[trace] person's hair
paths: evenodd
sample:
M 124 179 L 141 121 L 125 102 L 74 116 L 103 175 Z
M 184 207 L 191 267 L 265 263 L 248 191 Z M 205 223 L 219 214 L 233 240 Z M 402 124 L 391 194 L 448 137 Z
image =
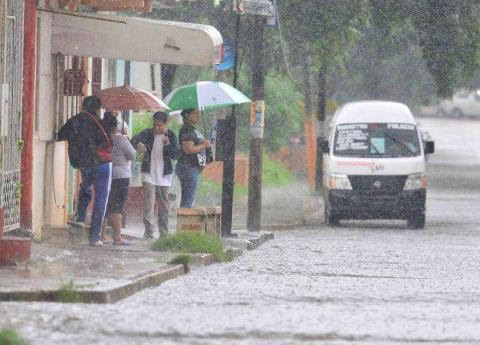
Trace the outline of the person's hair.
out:
M 155 121 L 159 121 L 163 123 L 166 123 L 168 120 L 168 114 L 164 113 L 165 112 L 158 111 L 153 114 L 153 120 Z
M 93 112 L 97 112 L 101 107 L 101 99 L 96 96 L 88 96 L 83 99 L 82 106 L 83 111 Z
M 182 110 L 181 115 L 182 117 L 186 117 L 196 110 L 198 109 L 194 108 L 187 108 L 189 109 L 184 109 Z
M 102 121 L 104 128 L 107 133 L 111 133 L 114 129 L 116 130 L 118 124 L 118 120 L 117 119 L 113 114 L 112 112 L 105 112 Z

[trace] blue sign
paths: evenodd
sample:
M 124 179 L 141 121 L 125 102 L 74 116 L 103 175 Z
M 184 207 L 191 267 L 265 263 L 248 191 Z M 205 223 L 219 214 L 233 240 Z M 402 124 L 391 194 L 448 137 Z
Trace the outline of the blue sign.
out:
M 234 43 L 229 37 L 225 36 L 224 37 L 224 57 L 222 61 L 218 66 L 217 64 L 217 70 L 220 71 L 224 71 L 230 69 L 234 66 L 235 54 L 235 48 Z

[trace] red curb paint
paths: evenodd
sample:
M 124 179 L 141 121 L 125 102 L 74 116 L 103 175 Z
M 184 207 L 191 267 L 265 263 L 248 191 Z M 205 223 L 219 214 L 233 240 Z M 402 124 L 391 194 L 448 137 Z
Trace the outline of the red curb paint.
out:
M 7 265 L 15 265 L 18 263 L 26 263 L 30 259 L 31 251 L 31 239 L 12 237 L 0 239 L 0 266 Z
M 31 239 L 14 237 L 9 237 L 3 238 L 4 213 L 4 209 L 0 207 L 0 266 L 9 265 L 15 265 L 18 263 L 26 263 L 30 259 L 31 253 Z

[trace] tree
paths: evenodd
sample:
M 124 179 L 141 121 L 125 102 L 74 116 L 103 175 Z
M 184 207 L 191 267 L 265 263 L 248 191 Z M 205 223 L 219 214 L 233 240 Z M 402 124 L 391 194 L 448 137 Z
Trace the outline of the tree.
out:
M 480 21 L 479 17 L 480 11 L 478 0 L 417 0 L 412 6 L 412 14 L 418 36 L 420 46 L 428 69 L 436 82 L 437 94 L 441 96 L 451 96 L 455 85 L 463 78 L 469 81 L 479 70 Z

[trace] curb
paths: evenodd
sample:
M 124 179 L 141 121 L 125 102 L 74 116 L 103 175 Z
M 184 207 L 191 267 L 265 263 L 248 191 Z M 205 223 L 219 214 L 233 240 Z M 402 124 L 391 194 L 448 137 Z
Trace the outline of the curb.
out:
M 250 251 L 257 248 L 267 241 L 274 239 L 274 234 L 266 232 L 258 233 L 249 233 L 247 232 L 242 234 L 237 238 L 224 238 L 223 240 L 227 250 L 231 253 L 233 257 L 238 257 L 242 255 L 244 250 Z
M 298 223 L 286 224 L 268 224 L 262 225 L 262 229 L 268 231 L 276 231 L 291 230 L 301 228 L 308 224 L 304 222 L 296 222 Z M 236 229 L 240 229 L 244 228 L 244 226 L 234 225 L 233 228 Z
M 185 269 L 183 265 L 176 265 L 161 269 L 155 272 L 142 275 L 133 280 L 129 281 L 125 283 L 121 283 L 112 288 L 100 288 L 88 290 L 86 289 L 77 289 L 73 288 L 72 292 L 81 298 L 81 303 L 98 303 L 100 304 L 113 303 L 130 296 L 144 289 L 161 285 L 164 282 L 186 274 Z M 61 289 L 56 289 L 52 290 L 30 291 L 0 291 L 0 301 L 37 301 L 60 302 L 61 293 Z M 211 254 L 196 254 L 192 256 L 193 258 L 193 263 L 204 266 L 214 263 L 214 256 Z

